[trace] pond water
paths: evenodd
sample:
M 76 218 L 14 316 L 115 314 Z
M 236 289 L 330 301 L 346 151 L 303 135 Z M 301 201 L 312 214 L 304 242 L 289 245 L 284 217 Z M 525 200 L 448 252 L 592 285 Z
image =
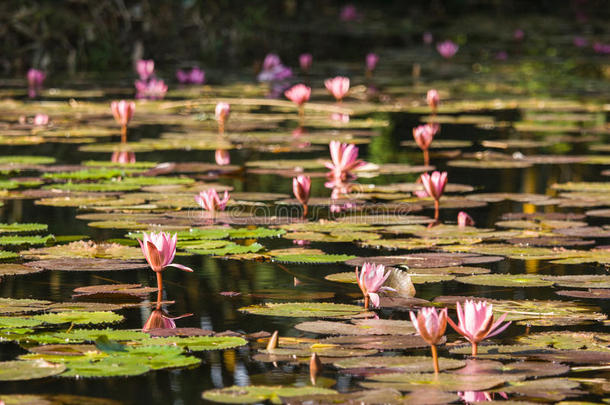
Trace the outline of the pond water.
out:
M 412 403 L 442 403 L 460 400 L 450 392 L 493 391 L 497 400 L 559 401 L 566 398 L 599 402 L 608 392 L 607 372 L 594 368 L 608 363 L 609 335 L 605 334 L 610 262 L 608 211 L 590 212 L 608 207 L 607 109 L 601 102 L 565 98 L 531 98 L 497 93 L 475 98 L 446 77 L 434 83 L 444 100 L 433 118 L 423 99 L 428 85 L 416 82 L 401 86 L 381 72 L 377 90 L 363 85 L 365 78 L 356 76 L 351 96 L 337 106 L 322 89 L 322 71 L 305 79 L 315 89 L 305 115 L 305 132 L 295 135 L 296 109 L 290 103 L 265 99 L 266 87 L 243 84 L 177 88 L 165 101 L 140 101 L 129 127 L 129 146 L 121 146 L 108 106 L 110 99 L 128 95 L 127 90 L 109 90 L 99 97 L 86 90 L 44 90 L 40 101 L 26 101 L 14 87 L 6 86 L 0 138 L 4 177 L 21 183 L 3 182 L 1 222 L 48 224 L 48 248 L 87 239 L 96 243 L 111 242 L 132 248 L 97 255 L 113 259 L 142 259 L 131 232 L 146 230 L 187 231 L 192 228 L 248 228 L 253 232 L 230 240 L 225 235 L 201 238 L 198 254 L 179 247 L 175 262 L 191 267 L 193 274 L 170 268 L 163 272 L 165 309 L 173 316 L 192 314 L 175 321 L 179 328 L 200 328 L 217 333 L 230 330 L 248 341 L 224 350 L 186 350 L 202 362 L 188 367 L 164 367 L 134 376 L 62 376 L 2 382 L 0 396 L 8 405 L 18 398 L 6 394 L 76 395 L 103 398 L 122 403 L 201 403 L 203 391 L 232 386 L 267 385 L 310 386 L 309 356 L 302 351 L 316 342 L 302 340 L 298 358 L 261 356 L 268 335 L 247 336 L 253 333 L 279 331 L 279 336 L 319 339 L 342 334 L 340 325 L 331 333 L 303 332 L 294 325 L 329 317 L 298 317 L 255 314 L 239 309 L 264 303 L 325 302 L 362 306 L 362 295 L 355 283 L 328 281 L 325 276 L 354 270 L 348 259 L 382 256 L 403 256 L 392 265 L 409 265 L 418 299 L 446 303 L 454 320 L 456 296 L 492 299 L 498 316 L 507 311 L 514 324 L 490 341 L 503 345 L 510 354 L 481 356 L 506 363 L 522 360 L 537 361 L 527 375 L 490 384 L 443 387 Z M 62 322 L 15 327 L 1 323 L 0 361 L 13 361 L 44 342 L 35 336 L 52 331 L 71 333 L 75 329 L 141 330 L 154 305 L 154 293 L 118 301 L 110 296 L 92 298 L 74 297 L 76 288 L 102 284 L 138 284 L 155 287 L 155 274 L 147 268 L 110 271 L 49 271 L 1 277 L 0 298 L 134 305 L 129 308 L 112 308 L 125 319 L 97 325 Z M 345 393 L 361 390 L 381 375 L 371 372 L 376 360 L 347 372 L 331 365 L 342 358 L 364 358 L 362 354 L 429 356 L 425 343 L 405 350 L 390 341 L 403 335 L 391 331 L 377 335 L 382 343 L 355 339 L 351 356 L 344 341 L 341 354 L 321 355 L 324 366 L 318 385 Z M 329 160 L 328 143 L 335 139 L 359 144 L 359 158 L 378 166 L 359 169 L 347 197 L 355 205 L 333 213 L 322 160 Z M 414 197 L 422 163 L 421 151 L 413 145 L 412 128 L 430 119 L 442 125 L 431 146 L 431 165 L 449 175 L 448 187 L 440 201 L 440 226 L 427 228 L 434 211 L 431 199 Z M 95 255 L 84 247 L 45 251 L 43 245 L 7 241 L 3 250 L 20 253 L 4 263 L 19 263 L 50 257 L 70 259 Z M 192 196 L 210 185 L 233 195 L 226 212 L 217 223 L 207 222 Z M 298 166 L 313 177 L 309 223 L 319 222 L 317 229 L 299 220 L 300 207 L 292 197 L 292 179 Z M 383 298 L 381 308 L 375 311 L 381 320 L 409 320 L 409 311 L 430 303 L 408 300 L 399 306 Z M 439 347 L 440 357 L 465 360 L 468 342 L 448 327 L 446 345 Z M 232 105 L 225 136 L 217 136 L 213 108 L 220 99 Z M 56 174 L 86 171 L 66 184 L 107 184 L 106 192 L 65 191 L 66 178 Z M 135 151 L 136 164 L 115 164 L 118 175 L 102 164 L 118 149 Z M 16 124 L 19 115 L 32 116 L 38 112 L 50 115 L 52 126 Z M 32 317 L 53 310 L 26 305 L 22 311 L 0 309 L 8 317 Z M 457 212 L 466 211 L 475 221 L 477 229 L 456 227 Z M 232 165 L 223 167 L 213 163 L 216 149 L 229 150 Z M 342 260 L 307 264 L 308 252 L 319 259 L 325 254 L 349 255 Z M 574 369 L 545 373 L 549 364 L 540 360 L 559 361 Z M 50 156 L 56 161 L 32 165 L 19 156 Z M 447 61 L 440 73 L 455 79 L 460 74 Z M 91 352 L 117 354 L 98 339 Z M 351 114 L 347 123 L 330 120 L 331 113 Z M 386 391 L 378 402 L 395 402 L 402 398 Z M 164 162 L 209 164 L 205 166 L 157 166 Z M 113 188 L 136 178 L 128 192 Z M 115 339 L 121 345 L 138 345 L 138 339 Z M 71 367 L 69 361 L 42 355 L 47 360 Z M 55 403 L 79 403 L 76 399 L 54 397 Z M 282 231 L 269 238 L 258 227 Z M 109 308 L 93 305 L 74 309 L 88 311 Z M 411 256 L 432 264 L 419 265 L 404 258 Z M 235 250 L 256 243 L 263 245 L 257 250 Z M 490 274 L 514 274 L 516 278 L 490 278 Z M 528 344 L 520 353 L 511 354 L 516 344 Z M 432 371 L 422 366 L 404 374 Z M 417 390 L 389 384 L 403 393 Z M 494 373 L 478 370 L 481 381 Z M 154 178 L 148 183 L 138 182 L 139 175 Z M 517 381 L 544 381 L 538 387 Z M 567 278 L 571 275 L 596 275 L 589 278 Z M 280 348 L 295 345 L 280 339 Z M 449 274 L 447 268 L 468 267 Z M 156 184 L 157 178 L 168 178 L 165 184 Z M 281 256 L 298 253 L 298 259 Z

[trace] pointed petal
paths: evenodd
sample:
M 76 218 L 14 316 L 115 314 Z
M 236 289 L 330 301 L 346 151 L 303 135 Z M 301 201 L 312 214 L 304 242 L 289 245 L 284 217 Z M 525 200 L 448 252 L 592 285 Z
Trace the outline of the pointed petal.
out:
M 190 268 L 186 266 L 180 264 L 174 263 L 170 264 L 169 263 L 168 267 L 174 267 L 184 271 L 191 272 L 193 272 L 194 271 Z

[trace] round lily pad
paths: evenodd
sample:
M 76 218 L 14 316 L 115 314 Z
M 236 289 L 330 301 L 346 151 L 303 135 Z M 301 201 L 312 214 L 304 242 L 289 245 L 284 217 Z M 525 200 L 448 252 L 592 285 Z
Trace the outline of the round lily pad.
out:
M 385 368 L 398 369 L 406 373 L 422 373 L 433 372 L 433 363 L 431 357 L 421 356 L 367 356 L 369 357 L 341 359 L 332 364 L 339 368 Z M 466 364 L 465 361 L 445 358 L 439 358 L 439 366 L 440 370 L 445 370 L 461 368 Z
M 295 303 L 269 303 L 239 308 L 240 311 L 252 314 L 272 316 L 293 317 L 307 317 L 330 318 L 347 318 L 355 316 L 363 312 L 363 307 L 344 304 L 309 302 Z
M 12 223 L 10 224 L 4 223 L 0 225 L 0 233 L 29 233 L 42 232 L 47 230 L 48 225 L 39 223 Z
M 428 388 L 435 388 L 445 391 L 483 391 L 504 384 L 506 380 L 502 376 L 478 375 L 467 375 L 444 373 L 437 375 L 430 373 L 403 373 L 401 374 L 389 374 L 372 376 L 370 379 L 375 381 L 361 383 L 362 387 L 375 389 L 386 388 L 393 388 L 402 391 L 411 391 L 425 387 Z
M 394 335 L 410 335 L 416 333 L 415 329 L 410 322 L 406 321 L 388 320 L 370 320 L 354 320 L 354 323 L 349 323 L 326 321 L 319 321 L 305 322 L 295 325 L 296 329 L 306 332 L 333 335 L 383 335 L 387 334 Z
M 552 281 L 545 280 L 541 276 L 525 274 L 524 275 L 506 274 L 484 274 L 482 275 L 476 275 L 456 278 L 456 280 L 462 283 L 478 285 L 504 287 L 541 287 L 554 285 Z
M 44 270 L 43 268 L 39 268 L 13 263 L 15 264 L 0 264 L 0 277 L 4 276 L 21 275 L 36 273 Z
M 557 285 L 562 287 L 585 288 L 603 288 L 607 289 L 610 288 L 610 276 L 606 275 L 574 275 L 570 276 L 542 276 L 543 279 L 554 282 Z
M 57 364 L 49 363 L 43 360 L 33 360 L 23 361 L 19 360 L 17 361 L 10 361 L 0 362 L 0 381 L 17 381 L 44 378 L 60 374 L 65 371 L 66 366 L 62 364 Z
M 66 258 L 64 259 L 55 259 L 41 260 L 25 263 L 26 266 L 36 268 L 50 270 L 77 271 L 102 271 L 119 270 L 140 269 L 150 267 L 146 263 L 139 261 L 128 261 L 109 259 Z
M 610 351 L 610 334 L 605 333 L 583 332 L 558 331 L 556 332 L 544 332 L 522 336 L 517 338 L 518 343 L 543 348 L 549 348 L 567 350 L 581 350 L 604 351 Z
M 221 350 L 243 346 L 247 344 L 247 341 L 241 337 L 233 336 L 198 336 L 180 337 L 174 336 L 172 337 L 154 337 L 141 341 L 141 344 L 146 345 L 164 345 L 179 346 L 183 348 L 187 348 L 191 351 L 198 351 Z
M 124 317 L 115 313 L 106 311 L 90 312 L 69 311 L 67 312 L 51 313 L 47 314 L 31 316 L 30 319 L 39 321 L 50 324 L 56 324 L 71 323 L 77 325 L 83 325 L 107 323 L 113 323 L 122 321 Z
M 273 260 L 282 263 L 296 263 L 317 264 L 321 264 L 341 262 L 355 258 L 355 256 L 340 254 L 290 254 L 286 255 L 279 255 L 273 256 Z
M 282 403 L 282 398 L 288 399 L 292 397 L 319 394 L 336 394 L 335 390 L 325 388 L 302 386 L 304 387 L 270 386 L 233 386 L 220 389 L 214 389 L 203 392 L 202 396 L 204 400 L 223 403 L 257 403 L 267 401 L 277 404 Z
M 90 378 L 93 377 L 124 377 L 140 375 L 146 373 L 152 369 L 149 366 L 135 360 L 129 361 L 119 358 L 106 358 L 96 362 L 92 362 L 86 359 L 79 361 L 72 361 L 67 364 L 68 368 L 62 377 Z

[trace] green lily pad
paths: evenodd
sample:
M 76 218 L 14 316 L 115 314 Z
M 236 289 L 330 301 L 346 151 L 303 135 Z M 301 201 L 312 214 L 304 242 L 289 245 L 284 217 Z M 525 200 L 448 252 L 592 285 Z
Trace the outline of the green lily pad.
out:
M 383 368 L 400 369 L 400 371 L 407 373 L 422 373 L 433 372 L 433 363 L 431 357 L 421 356 L 370 356 L 368 357 L 341 359 L 332 364 L 339 368 Z M 465 361 L 446 358 L 439 358 L 439 369 L 443 371 L 453 369 L 461 368 L 466 364 Z
M 19 257 L 19 254 L 15 253 L 16 252 L 4 251 L 0 250 L 0 260 L 3 260 L 17 258 Z
M 218 247 L 214 248 L 204 249 L 188 248 L 187 251 L 191 253 L 203 255 L 225 256 L 230 255 L 236 255 L 250 253 L 255 253 L 265 248 L 264 246 L 256 242 L 248 245 L 241 245 L 231 242 L 230 242 Z M 213 242 L 212 240 L 207 242 Z
M 46 236 L 0 236 L 0 246 L 8 246 L 31 245 L 44 245 L 50 240 L 54 239 L 54 235 L 48 235 Z
M 48 225 L 39 223 L 12 223 L 10 224 L 6 223 L 2 223 L 0 226 L 0 233 L 29 233 L 42 232 L 48 230 Z
M 66 367 L 62 364 L 55 364 L 40 360 L 35 360 L 23 361 L 20 360 L 16 361 L 10 361 L 0 362 L 0 381 L 18 381 L 44 378 L 60 374 L 65 371 Z
M 546 280 L 551 281 L 556 285 L 564 287 L 583 288 L 610 288 L 610 276 L 604 275 L 575 275 L 573 276 L 543 276 L 542 278 Z
M 326 321 L 317 321 L 305 322 L 295 325 L 296 330 L 313 333 L 332 335 L 383 335 L 387 334 L 396 335 L 410 335 L 416 333 L 415 329 L 410 322 L 406 321 L 384 320 L 373 321 L 367 320 L 359 320 L 353 324 L 340 322 Z
M 92 377 L 124 377 L 140 375 L 146 373 L 152 369 L 149 366 L 135 360 L 127 361 L 124 359 L 111 357 L 96 361 L 84 360 L 76 361 L 72 361 L 67 364 L 68 367 L 65 373 L 61 377 L 91 378 Z
M 578 382 L 563 378 L 549 378 L 545 379 L 541 379 L 528 381 L 520 381 L 510 382 L 506 387 L 502 387 L 501 391 L 505 393 L 522 395 L 527 397 L 536 398 L 540 398 L 551 401 L 559 401 L 570 395 L 577 395 L 580 393 L 576 389 L 580 385 Z
M 338 393 L 331 389 L 307 386 L 299 387 L 275 386 L 233 386 L 220 389 L 214 389 L 203 392 L 202 396 L 204 400 L 223 403 L 256 403 L 268 401 L 272 403 L 279 404 L 283 402 L 282 398 L 288 399 L 294 397 L 308 395 L 323 394 L 328 395 Z
M 343 318 L 349 318 L 364 312 L 362 307 L 353 305 L 329 303 L 309 302 L 297 303 L 269 303 L 239 308 L 240 311 L 252 314 L 272 316 L 291 317 Z
M 44 323 L 42 320 L 32 319 L 33 318 L 13 317 L 0 317 L 0 329 L 13 328 L 30 328 L 38 326 Z
M 222 350 L 243 346 L 247 344 L 246 340 L 240 337 L 232 336 L 192 336 L 190 337 L 168 337 L 150 338 L 142 341 L 141 344 L 145 346 L 156 345 L 166 346 L 164 345 L 177 346 L 187 348 L 191 351 L 199 351 Z
M 375 381 L 359 383 L 362 387 L 375 389 L 386 388 L 392 388 L 401 391 L 411 391 L 425 387 L 428 388 L 435 388 L 445 391 L 482 391 L 487 390 L 505 383 L 506 379 L 500 376 L 481 375 L 466 375 L 443 373 L 436 375 L 432 373 L 403 373 L 399 374 L 388 374 L 372 376 L 370 379 Z
M 576 350 L 610 351 L 610 334 L 604 333 L 582 332 L 559 331 L 555 332 L 544 332 L 517 337 L 517 341 L 521 344 L 547 349 Z
M 43 300 L 27 299 L 0 298 L 0 314 L 6 315 L 9 314 L 16 314 L 32 312 L 37 312 L 46 309 L 51 302 Z
M 258 227 L 254 229 L 243 228 L 235 229 L 231 229 L 228 231 L 230 239 L 250 239 L 263 238 L 278 237 L 287 232 L 282 229 L 271 229 Z
M 525 274 L 524 275 L 506 274 L 484 274 L 482 275 L 476 275 L 456 278 L 456 280 L 462 283 L 468 284 L 501 287 L 544 287 L 553 285 L 552 281 L 545 280 L 541 276 Z
M 15 165 L 40 165 L 51 164 L 55 163 L 56 159 L 52 157 L 42 156 L 18 155 L 16 156 L 13 155 L 9 156 L 0 156 L 0 165 L 8 164 Z
M 42 315 L 36 315 L 29 318 L 31 319 L 50 324 L 56 324 L 71 323 L 77 325 L 102 324 L 103 323 L 114 323 L 122 321 L 124 317 L 115 313 L 106 311 L 90 312 L 81 312 L 76 311 L 72 312 L 51 313 Z
M 293 263 L 316 264 L 321 264 L 343 262 L 355 258 L 356 256 L 347 255 L 341 254 L 290 254 L 286 255 L 281 255 L 273 256 L 273 260 L 277 262 L 284 263 Z

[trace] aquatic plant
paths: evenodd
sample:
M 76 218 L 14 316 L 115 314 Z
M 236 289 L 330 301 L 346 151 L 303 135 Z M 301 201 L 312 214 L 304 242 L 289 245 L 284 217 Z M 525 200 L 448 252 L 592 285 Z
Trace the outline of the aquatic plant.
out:
M 141 81 L 147 81 L 153 76 L 154 72 L 154 66 L 155 68 L 154 60 L 138 60 L 136 63 L 136 71 Z
M 174 257 L 176 252 L 177 234 L 172 235 L 166 232 L 150 233 L 142 232 L 142 240 L 137 239 L 139 243 L 145 258 L 152 270 L 156 273 L 157 279 L 158 297 L 158 301 L 161 301 L 163 285 L 162 274 L 166 267 L 175 267 L 184 271 L 193 272 L 191 268 L 173 262 Z
M 141 99 L 159 100 L 164 98 L 167 92 L 168 88 L 164 81 L 160 79 L 152 78 L 146 81 L 142 80 L 138 80 L 135 82 L 136 92 L 136 98 Z
M 135 102 L 123 100 L 118 101 L 113 101 L 111 104 L 111 110 L 114 117 L 116 121 L 121 127 L 121 142 L 126 144 L 127 140 L 127 127 L 135 111 Z
M 300 176 L 293 178 L 293 192 L 296 198 L 303 206 L 303 218 L 307 217 L 308 207 L 308 203 L 310 195 L 311 182 L 311 178 L 308 176 L 300 175 Z
M 438 124 L 424 124 L 413 128 L 413 136 L 416 143 L 419 146 L 423 153 L 424 159 L 424 165 L 427 166 L 429 165 L 429 148 L 436 134 L 440 128 Z
M 126 164 L 132 164 L 136 162 L 136 157 L 135 152 L 129 151 L 118 151 L 118 150 L 114 152 L 113 153 L 111 157 L 111 162 L 115 163 Z
M 457 223 L 459 227 L 461 227 L 474 226 L 475 222 L 470 215 L 463 211 L 459 211 L 457 218 Z
M 438 52 L 443 58 L 448 59 L 452 58 L 457 52 L 459 49 L 459 45 L 450 40 L 447 40 L 437 44 L 436 48 Z
M 431 109 L 433 114 L 436 114 L 437 109 L 440 102 L 440 97 L 438 91 L 435 89 L 431 89 L 427 91 L 426 99 L 427 103 Z
M 33 121 L 33 125 L 38 126 L 45 126 L 49 124 L 49 116 L 46 114 L 41 114 L 39 113 L 35 115 Z
M 437 312 L 436 308 L 432 307 L 424 307 L 419 310 L 417 315 L 412 311 L 410 311 L 410 317 L 413 325 L 421 337 L 430 345 L 433 358 L 434 370 L 435 374 L 439 373 L 438 355 L 436 345 L 440 343 L 445 333 L 447 322 L 447 308 L 443 308 Z
M 364 299 L 364 308 L 368 309 L 370 300 L 370 302 L 374 308 L 378 308 L 380 304 L 379 292 L 388 291 L 395 291 L 393 288 L 382 285 L 387 280 L 391 273 L 389 270 L 386 274 L 385 271 L 385 266 L 381 264 L 377 265 L 373 263 L 363 263 L 360 273 L 357 267 L 355 271 L 358 285 L 363 293 Z
M 309 100 L 311 92 L 311 88 L 303 84 L 297 84 L 292 87 L 284 92 L 284 95 L 298 106 L 299 122 L 299 126 L 302 127 L 304 123 L 304 104 Z
M 331 141 L 329 147 L 331 158 L 331 162 L 325 162 L 326 167 L 331 170 L 328 177 L 338 180 L 345 180 L 349 177 L 350 172 L 365 164 L 362 160 L 358 159 L 358 148 L 353 144 L 345 144 L 338 141 Z
M 228 150 L 222 149 L 217 149 L 215 152 L 215 158 L 216 164 L 221 165 L 226 165 L 230 164 L 231 160 L 230 159 L 230 154 Z
M 476 356 L 479 343 L 485 339 L 496 335 L 504 331 L 512 322 L 508 322 L 501 326 L 508 313 L 504 314 L 494 323 L 493 305 L 485 301 L 466 300 L 462 307 L 458 301 L 456 307 L 458 318 L 458 326 L 449 317 L 447 320 L 454 330 L 466 338 L 472 344 L 472 356 Z
M 42 89 L 43 83 L 47 75 L 41 70 L 32 68 L 27 71 L 28 91 L 28 98 L 35 98 Z
M 299 56 L 299 63 L 300 67 L 303 72 L 308 72 L 312 65 L 313 59 L 312 54 L 308 53 L 304 53 Z
M 218 130 L 220 135 L 224 135 L 225 125 L 230 113 L 230 105 L 225 102 L 218 102 L 215 108 L 215 117 L 218 123 Z
M 203 84 L 205 80 L 205 72 L 198 67 L 193 67 L 190 71 L 180 69 L 176 71 L 176 77 L 178 81 L 182 84 Z
M 427 194 L 434 199 L 435 215 L 434 217 L 435 221 L 439 221 L 439 201 L 444 191 L 445 187 L 447 183 L 447 172 L 442 172 L 434 171 L 431 175 L 427 173 L 421 174 L 420 179 L 423 186 Z
M 292 70 L 282 64 L 281 60 L 278 55 L 273 53 L 268 53 L 264 60 L 262 69 L 257 78 L 260 82 L 279 82 L 292 77 Z
M 141 331 L 145 332 L 154 329 L 175 329 L 176 325 L 175 320 L 183 318 L 193 314 L 187 314 L 176 317 L 170 317 L 166 311 L 162 309 L 160 305 L 160 301 L 158 301 L 157 307 L 151 313 L 149 317 L 143 326 Z
M 337 77 L 327 79 L 324 83 L 326 88 L 333 96 L 339 102 L 341 102 L 345 95 L 348 93 L 350 85 L 350 79 L 346 77 L 340 76 L 335 76 Z
M 365 63 L 366 69 L 366 73 L 367 77 L 371 77 L 376 67 L 379 60 L 379 56 L 376 54 L 371 52 L 366 55 Z
M 212 188 L 201 192 L 194 197 L 196 202 L 204 209 L 214 214 L 215 212 L 220 211 L 224 211 L 226 205 L 230 198 L 229 194 L 226 190 L 221 200 L 216 190 L 217 189 Z

